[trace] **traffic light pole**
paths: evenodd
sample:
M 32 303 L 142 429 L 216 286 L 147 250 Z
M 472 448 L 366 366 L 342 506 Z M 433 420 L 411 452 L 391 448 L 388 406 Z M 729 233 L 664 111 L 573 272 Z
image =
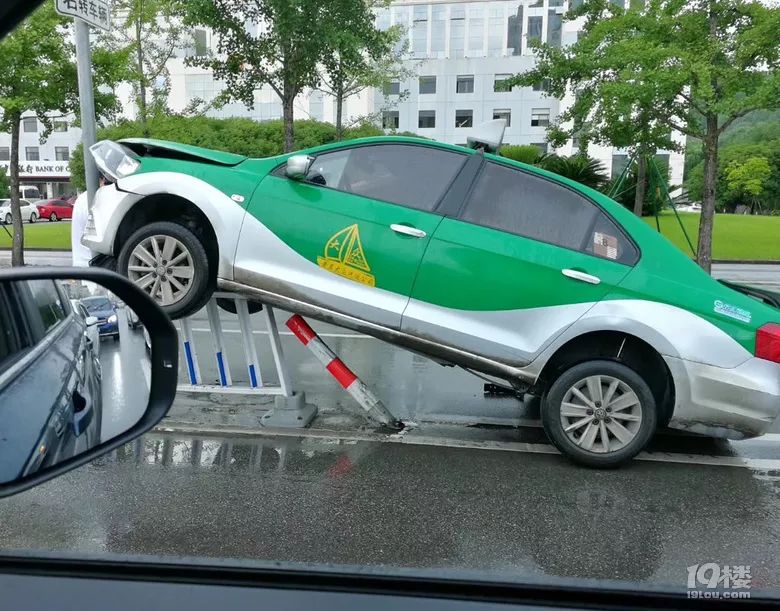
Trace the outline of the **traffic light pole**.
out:
M 83 155 L 88 198 L 88 206 L 91 211 L 98 184 L 98 171 L 94 161 L 88 150 L 96 141 L 94 94 L 92 79 L 89 25 L 79 18 L 74 18 L 76 56 L 82 136 Z

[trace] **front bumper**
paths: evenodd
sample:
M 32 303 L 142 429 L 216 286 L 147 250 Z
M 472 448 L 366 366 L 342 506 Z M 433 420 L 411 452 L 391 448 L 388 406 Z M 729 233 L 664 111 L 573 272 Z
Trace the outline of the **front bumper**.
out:
M 759 436 L 767 431 L 780 413 L 780 364 L 752 357 L 735 368 L 726 369 L 667 356 L 665 360 L 674 378 L 676 399 L 674 413 L 669 423 L 670 427 L 710 436 L 736 440 Z
M 118 190 L 116 184 L 110 184 L 99 189 L 96 193 L 92 209 L 81 239 L 82 244 L 94 252 L 106 255 L 114 255 L 114 242 L 119 225 L 127 212 L 142 196 Z
M 114 336 L 119 335 L 119 331 L 118 322 L 114 322 L 108 323 L 99 323 L 98 327 L 99 337 Z

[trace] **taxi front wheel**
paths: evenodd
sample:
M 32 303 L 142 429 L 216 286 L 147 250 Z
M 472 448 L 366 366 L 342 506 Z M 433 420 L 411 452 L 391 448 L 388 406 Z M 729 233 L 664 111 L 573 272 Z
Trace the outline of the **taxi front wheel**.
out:
M 630 460 L 646 446 L 656 429 L 657 420 L 655 399 L 649 386 L 636 371 L 619 362 L 604 360 L 591 360 L 576 365 L 564 371 L 550 386 L 542 401 L 542 421 L 545 432 L 556 447 L 569 458 L 582 465 L 599 468 L 610 468 L 619 466 Z

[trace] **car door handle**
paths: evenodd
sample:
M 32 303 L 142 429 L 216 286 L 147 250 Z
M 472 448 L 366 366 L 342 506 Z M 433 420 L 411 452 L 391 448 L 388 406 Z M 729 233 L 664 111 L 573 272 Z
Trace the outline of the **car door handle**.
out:
M 418 238 L 426 237 L 427 233 L 420 229 L 406 225 L 398 224 L 391 224 L 390 227 L 394 232 Z
M 573 269 L 562 269 L 561 271 L 564 276 L 587 283 L 596 285 L 600 284 L 601 280 L 599 277 L 591 275 L 581 271 Z

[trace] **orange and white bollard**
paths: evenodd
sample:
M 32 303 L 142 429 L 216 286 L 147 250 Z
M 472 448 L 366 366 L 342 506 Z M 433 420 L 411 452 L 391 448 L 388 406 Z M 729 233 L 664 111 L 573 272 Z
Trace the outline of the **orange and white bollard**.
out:
M 321 339 L 301 316 L 296 314 L 286 321 L 286 325 L 293 333 L 314 355 L 337 381 L 366 411 L 370 413 L 384 425 L 394 428 L 401 429 L 403 425 L 366 386 Z

